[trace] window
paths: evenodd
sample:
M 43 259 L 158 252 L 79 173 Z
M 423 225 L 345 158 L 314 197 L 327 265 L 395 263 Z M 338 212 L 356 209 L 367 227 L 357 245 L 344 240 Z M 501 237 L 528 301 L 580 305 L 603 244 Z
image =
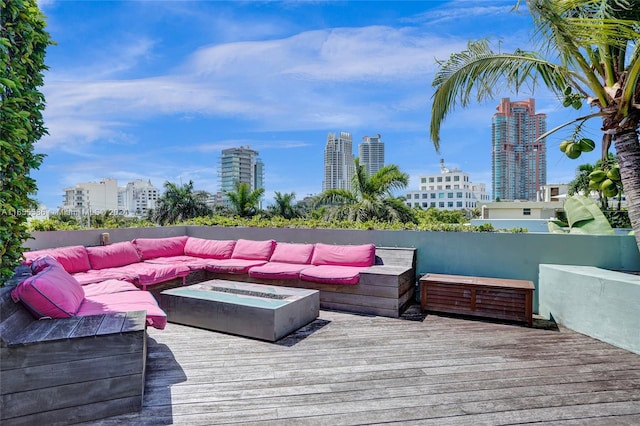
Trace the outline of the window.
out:
M 433 183 L 434 182 L 434 178 L 433 177 L 429 177 L 429 183 Z
M 445 185 L 445 189 L 451 189 L 451 185 Z
M 451 182 L 451 176 L 446 176 L 445 179 L 446 182 Z
M 435 199 L 436 198 L 436 194 L 435 193 L 431 193 L 430 196 L 431 199 Z
M 523 208 L 523 215 L 526 216 L 530 216 L 531 214 L 531 209 L 529 208 Z
M 447 198 L 453 198 L 453 195 L 455 195 L 451 192 L 450 191 L 447 195 Z
M 454 175 L 454 181 L 458 181 L 460 180 L 460 176 L 456 175 L 455 177 Z
M 439 202 L 439 206 L 440 208 L 444 208 L 445 207 L 445 203 L 443 202 Z
M 454 202 L 448 202 L 448 204 L 447 204 L 449 208 L 452 208 L 454 206 Z
M 419 198 L 419 194 L 417 193 L 414 194 L 414 199 L 418 199 Z
M 421 183 L 426 183 L 426 178 L 421 178 Z
M 438 197 L 439 199 L 443 199 L 445 198 L 445 194 L 441 192 L 442 193 L 438 193 Z
M 425 199 L 428 198 L 428 194 L 427 193 L 423 193 L 421 194 L 422 196 L 421 198 Z
M 463 193 L 461 192 L 457 192 L 456 195 L 457 198 L 461 198 L 463 197 Z
M 431 207 L 435 208 L 436 207 L 436 203 L 435 202 L 431 202 L 430 204 L 430 208 Z
M 427 202 L 423 202 L 422 205 L 422 207 L 426 208 L 428 207 L 428 203 Z
M 457 208 L 458 207 L 459 208 L 463 207 L 463 202 L 459 201 L 456 203 Z
M 437 182 L 442 182 L 442 177 L 437 177 Z

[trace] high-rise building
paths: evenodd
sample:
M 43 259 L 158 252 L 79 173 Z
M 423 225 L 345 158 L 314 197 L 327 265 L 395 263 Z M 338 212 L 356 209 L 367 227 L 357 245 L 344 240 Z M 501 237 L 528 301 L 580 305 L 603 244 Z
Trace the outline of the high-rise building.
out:
M 384 143 L 380 139 L 382 135 L 378 134 L 374 137 L 364 136 L 363 141 L 359 145 L 359 154 L 360 164 L 365 166 L 367 171 L 370 176 L 374 174 L 385 165 L 384 148 Z
M 224 195 L 225 191 L 235 191 L 235 187 L 236 183 L 245 183 L 249 185 L 251 191 L 264 187 L 264 165 L 261 159 L 258 157 L 259 153 L 249 147 L 242 146 L 238 148 L 231 148 L 223 150 L 220 158 L 219 169 L 219 176 L 221 200 L 224 205 L 229 203 Z
M 329 133 L 327 139 L 324 155 L 324 178 L 322 188 L 323 191 L 330 189 L 341 189 L 352 190 L 352 179 L 355 171 L 352 138 L 351 134 L 347 132 L 340 132 L 339 136 L 334 133 Z
M 477 207 L 479 202 L 485 202 L 490 200 L 490 196 L 486 191 L 486 186 L 482 183 L 475 184 L 470 182 L 469 175 L 457 169 L 451 170 L 445 167 L 443 159 L 441 162 L 441 170 L 440 174 L 420 175 L 420 189 L 416 191 L 408 191 L 406 194 L 406 203 L 408 207 L 434 208 L 441 210 L 452 210 L 473 209 Z
M 546 114 L 535 114 L 535 99 L 511 102 L 508 98 L 503 98 L 497 108 L 497 113 L 493 116 L 492 125 L 492 194 L 495 199 L 506 200 L 524 200 L 535 201 L 537 192 L 541 186 L 546 185 L 546 144 L 544 139 L 538 140 L 540 136 L 546 132 Z

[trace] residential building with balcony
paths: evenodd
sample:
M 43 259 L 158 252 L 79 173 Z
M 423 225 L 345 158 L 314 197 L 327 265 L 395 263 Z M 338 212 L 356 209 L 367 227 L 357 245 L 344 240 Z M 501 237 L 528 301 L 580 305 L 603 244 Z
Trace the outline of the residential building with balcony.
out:
M 91 182 L 79 183 L 72 187 L 64 188 L 63 204 L 61 207 L 66 213 L 74 215 L 84 215 L 88 214 L 101 213 L 108 210 L 115 211 L 119 210 L 118 199 L 118 188 L 116 179 L 107 178 L 102 179 L 98 182 Z
M 242 146 L 238 148 L 231 148 L 223 150 L 220 159 L 218 172 L 220 188 L 218 200 L 224 205 L 228 205 L 228 198 L 224 195 L 226 191 L 235 191 L 235 187 L 236 183 L 245 183 L 249 185 L 251 191 L 264 187 L 264 164 L 258 156 L 258 152 L 248 147 Z
M 508 98 L 503 98 L 497 108 L 497 112 L 492 118 L 492 192 L 494 199 L 503 201 L 522 200 L 536 201 L 539 188 L 546 184 L 546 144 L 545 139 L 537 139 L 546 132 L 546 114 L 535 113 L 535 100 L 531 98 L 527 100 L 511 102 Z
M 355 172 L 353 149 L 352 138 L 351 133 L 345 132 L 341 132 L 338 134 L 329 132 L 324 153 L 324 178 L 322 186 L 323 191 L 330 189 L 341 189 L 352 190 L 352 180 Z
M 468 174 L 457 169 L 450 170 L 444 166 L 444 162 L 441 160 L 441 172 L 437 174 L 420 175 L 420 190 L 406 191 L 406 203 L 408 207 L 435 208 L 442 210 L 452 210 L 473 209 L 479 206 L 479 203 L 489 201 L 490 197 L 486 190 L 486 185 L 483 183 L 472 183 Z
M 151 210 L 155 209 L 160 192 L 157 188 L 152 185 L 150 180 L 136 180 L 130 182 L 124 187 L 120 187 L 118 191 L 118 203 L 119 209 L 124 215 L 131 216 L 145 216 Z
M 381 135 L 378 133 L 376 137 L 363 136 L 363 142 L 360 143 L 358 148 L 360 164 L 365 166 L 369 176 L 373 175 L 385 165 L 385 153 L 384 142 L 380 141 Z

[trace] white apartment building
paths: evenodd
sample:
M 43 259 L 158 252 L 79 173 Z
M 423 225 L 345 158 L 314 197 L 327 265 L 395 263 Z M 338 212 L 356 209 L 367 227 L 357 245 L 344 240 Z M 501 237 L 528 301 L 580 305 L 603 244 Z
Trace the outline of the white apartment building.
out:
M 364 136 L 363 141 L 359 145 L 359 156 L 360 164 L 364 165 L 369 175 L 373 175 L 385 165 L 385 158 L 384 143 L 380 139 L 382 135 L 378 134 L 374 137 Z
M 117 211 L 119 209 L 118 202 L 118 191 L 117 180 L 110 178 L 102 179 L 98 182 L 91 182 L 79 183 L 74 187 L 65 188 L 62 208 L 67 213 L 75 215 L 84 215 L 88 214 L 101 213 L 107 210 Z
M 83 216 L 90 214 L 101 214 L 110 210 L 113 214 L 131 216 L 143 216 L 151 209 L 155 208 L 155 204 L 159 196 L 159 190 L 152 185 L 150 181 L 138 180 L 130 182 L 124 187 L 119 187 L 116 179 L 106 178 L 96 182 L 79 183 L 72 187 L 64 189 L 62 210 L 69 214 Z
M 352 140 L 351 133 L 345 132 L 340 132 L 339 136 L 334 133 L 329 133 L 327 139 L 324 154 L 324 178 L 322 186 L 323 191 L 330 189 L 341 189 L 352 190 L 352 181 L 355 170 Z
M 486 185 L 482 183 L 477 184 L 470 182 L 469 175 L 457 169 L 450 170 L 445 167 L 443 161 L 441 161 L 441 172 L 438 174 L 422 175 L 419 177 L 420 181 L 420 189 L 416 191 L 408 191 L 406 194 L 406 203 L 409 207 L 434 208 L 445 210 L 452 210 L 471 209 L 479 207 L 479 203 L 489 201 L 490 197 L 486 190 Z
M 128 183 L 125 187 L 120 187 L 118 191 L 118 207 L 121 213 L 128 216 L 146 216 L 149 211 L 155 209 L 157 201 L 160 195 L 160 191 L 152 185 L 150 180 L 136 180 Z

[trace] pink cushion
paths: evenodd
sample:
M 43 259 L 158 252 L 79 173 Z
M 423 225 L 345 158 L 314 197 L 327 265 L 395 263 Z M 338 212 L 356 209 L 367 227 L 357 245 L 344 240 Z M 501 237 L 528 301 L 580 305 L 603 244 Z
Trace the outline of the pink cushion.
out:
M 219 273 L 238 274 L 246 274 L 251 267 L 263 265 L 268 262 L 261 260 L 238 259 L 223 259 L 219 260 L 210 260 L 206 267 L 208 271 Z
M 92 269 L 100 270 L 101 269 L 117 267 L 140 262 L 140 258 L 135 247 L 131 242 L 127 241 L 104 246 L 87 247 L 87 252 Z
M 84 286 L 88 284 L 97 283 L 108 280 L 117 280 L 126 281 L 132 283 L 136 280 L 137 276 L 134 274 L 124 272 L 115 268 L 105 268 L 107 269 L 95 270 L 89 270 L 89 271 L 72 274 L 75 279 L 82 285 Z
M 79 316 L 96 315 L 110 313 L 122 313 L 145 310 L 147 324 L 158 329 L 164 329 L 167 322 L 167 318 L 166 314 L 158 305 L 151 293 L 139 290 L 137 291 L 126 291 L 124 293 L 113 293 L 88 296 L 82 304 L 77 314 Z
M 309 264 L 299 264 L 269 261 L 268 263 L 260 266 L 251 267 L 248 272 L 250 277 L 264 279 L 298 279 L 301 271 L 312 266 Z
M 276 243 L 275 240 L 258 241 L 239 239 L 236 243 L 231 258 L 234 259 L 261 260 L 268 261 L 274 249 Z
M 371 244 L 357 245 L 331 245 L 316 243 L 314 249 L 311 262 L 314 265 L 336 265 L 345 266 L 364 267 L 373 266 L 375 259 L 375 245 Z
M 15 302 L 20 301 L 38 318 L 66 318 L 74 316 L 84 300 L 84 292 L 80 284 L 58 264 L 52 264 L 37 274 L 23 281 L 12 291 L 11 296 Z
M 270 258 L 270 262 L 277 262 L 301 264 L 310 264 L 311 258 L 314 248 L 313 244 L 280 243 L 277 243 L 273 253 Z
M 144 287 L 155 284 L 186 276 L 190 273 L 190 269 L 187 265 L 179 263 L 171 264 L 154 264 L 146 262 L 140 262 L 116 268 L 117 271 L 130 275 L 135 276 L 134 284 Z
M 91 269 L 87 252 L 85 247 L 79 245 L 77 246 L 72 246 L 50 249 L 26 252 L 23 254 L 26 260 L 25 263 L 30 265 L 35 258 L 45 255 L 50 255 L 58 261 L 68 273 L 82 272 Z
M 183 255 L 185 244 L 188 238 L 187 236 L 178 236 L 180 237 L 156 238 L 138 238 L 133 240 L 133 244 L 140 255 L 141 260 L 145 260 L 160 257 Z
M 306 268 L 300 272 L 300 278 L 305 281 L 308 281 L 327 284 L 353 285 L 359 283 L 359 276 L 360 272 L 368 268 L 365 267 L 341 266 L 331 265 L 323 265 Z
M 120 280 L 110 279 L 98 283 L 94 283 L 82 286 L 83 292 L 84 290 L 85 297 L 89 297 L 98 295 L 105 294 L 119 293 L 127 291 L 140 291 L 140 289 L 130 282 Z
M 211 240 L 189 237 L 185 245 L 184 252 L 185 255 L 204 258 L 219 259 L 230 259 L 237 241 L 231 240 Z
M 196 257 L 192 256 L 182 255 L 183 256 L 160 257 L 144 261 L 145 263 L 158 264 L 181 264 L 187 266 L 191 270 L 203 270 L 210 261 L 211 259 Z

